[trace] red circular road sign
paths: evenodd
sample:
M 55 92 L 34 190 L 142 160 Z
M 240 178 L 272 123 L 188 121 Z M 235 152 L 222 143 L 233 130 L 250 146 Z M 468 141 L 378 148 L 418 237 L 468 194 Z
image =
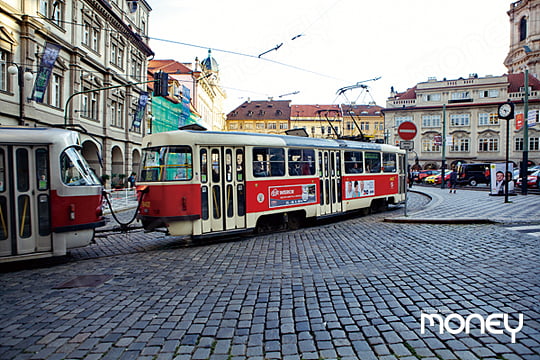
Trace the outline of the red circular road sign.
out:
M 417 133 L 417 129 L 416 125 L 412 122 L 411 121 L 407 121 L 402 123 L 401 123 L 398 128 L 398 134 L 401 139 L 406 140 L 411 140 L 415 137 Z

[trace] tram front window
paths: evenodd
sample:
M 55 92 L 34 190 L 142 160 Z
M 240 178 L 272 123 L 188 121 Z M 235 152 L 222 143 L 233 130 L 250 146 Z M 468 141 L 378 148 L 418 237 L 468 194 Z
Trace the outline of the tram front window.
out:
M 173 181 L 189 180 L 193 178 L 193 162 L 191 148 L 183 146 L 172 146 L 170 147 L 156 147 L 143 150 L 141 175 L 139 181 L 148 182 Z
M 82 186 L 99 185 L 101 184 L 98 178 L 77 149 L 73 147 L 70 147 L 63 152 L 60 157 L 61 171 L 61 178 L 64 184 L 71 186 Z

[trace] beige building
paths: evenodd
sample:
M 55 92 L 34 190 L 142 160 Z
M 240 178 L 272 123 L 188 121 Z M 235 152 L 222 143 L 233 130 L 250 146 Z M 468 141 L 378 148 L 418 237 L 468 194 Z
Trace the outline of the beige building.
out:
M 421 168 L 441 168 L 443 152 L 443 139 L 446 143 L 445 154 L 446 163 L 504 162 L 506 150 L 506 120 L 499 119 L 497 115 L 498 106 L 510 98 L 515 103 L 515 114 L 523 113 L 524 81 L 523 73 L 480 78 L 473 74 L 467 78 L 439 81 L 435 79 L 430 79 L 402 93 L 392 93 L 387 102 L 387 106 L 384 110 L 387 139 L 389 143 L 398 145 L 400 141 L 397 132 L 399 125 L 407 120 L 415 123 L 418 131 L 414 141 L 414 157 Z M 529 146 L 529 160 L 536 164 L 540 163 L 540 124 L 538 124 L 538 109 L 540 109 L 540 81 L 529 74 L 529 111 L 534 114 L 536 125 L 529 128 L 528 138 Z M 523 147 L 523 129 L 517 130 L 514 120 L 510 120 L 509 159 L 518 165 L 522 157 Z
M 144 121 L 139 125 L 133 121 L 141 94 L 146 90 L 146 66 L 148 58 L 153 54 L 147 43 L 147 30 L 151 8 L 146 1 L 132 1 L 112 0 L 107 2 L 83 0 L 66 1 L 30 0 L 16 1 L 0 1 L 0 124 L 6 125 L 44 126 L 51 125 L 66 125 L 85 130 L 81 134 L 84 155 L 98 175 L 108 174 L 115 183 L 132 171 L 134 163 L 138 163 L 141 154 L 140 143 L 146 130 Z M 51 44 L 60 50 L 53 64 L 49 80 L 42 99 L 37 99 L 34 86 L 45 52 Z
M 251 101 L 250 100 L 243 103 L 228 114 L 226 118 L 226 131 L 236 131 L 275 134 L 282 134 L 287 130 L 291 128 L 290 120 L 291 113 L 290 100 L 281 100 L 277 101 L 273 100 Z

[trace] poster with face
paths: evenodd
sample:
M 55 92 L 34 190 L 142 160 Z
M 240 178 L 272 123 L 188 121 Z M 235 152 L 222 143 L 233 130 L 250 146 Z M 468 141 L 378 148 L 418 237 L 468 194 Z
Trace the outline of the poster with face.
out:
M 513 170 L 513 164 L 509 163 L 508 166 L 508 171 L 505 176 L 506 169 L 506 165 L 503 163 L 494 163 L 490 165 L 490 195 L 505 195 L 505 184 L 508 183 L 508 193 L 514 193 Z

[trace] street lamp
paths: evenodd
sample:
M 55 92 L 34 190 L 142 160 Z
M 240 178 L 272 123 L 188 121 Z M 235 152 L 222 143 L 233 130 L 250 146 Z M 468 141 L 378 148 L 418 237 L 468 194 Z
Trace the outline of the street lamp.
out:
M 9 74 L 13 75 L 17 75 L 19 91 L 19 125 L 24 125 L 24 117 L 25 119 L 24 107 L 25 103 L 24 94 L 25 81 L 31 81 L 34 77 L 33 73 L 27 70 L 23 70 L 21 66 L 13 62 L 7 69 Z

